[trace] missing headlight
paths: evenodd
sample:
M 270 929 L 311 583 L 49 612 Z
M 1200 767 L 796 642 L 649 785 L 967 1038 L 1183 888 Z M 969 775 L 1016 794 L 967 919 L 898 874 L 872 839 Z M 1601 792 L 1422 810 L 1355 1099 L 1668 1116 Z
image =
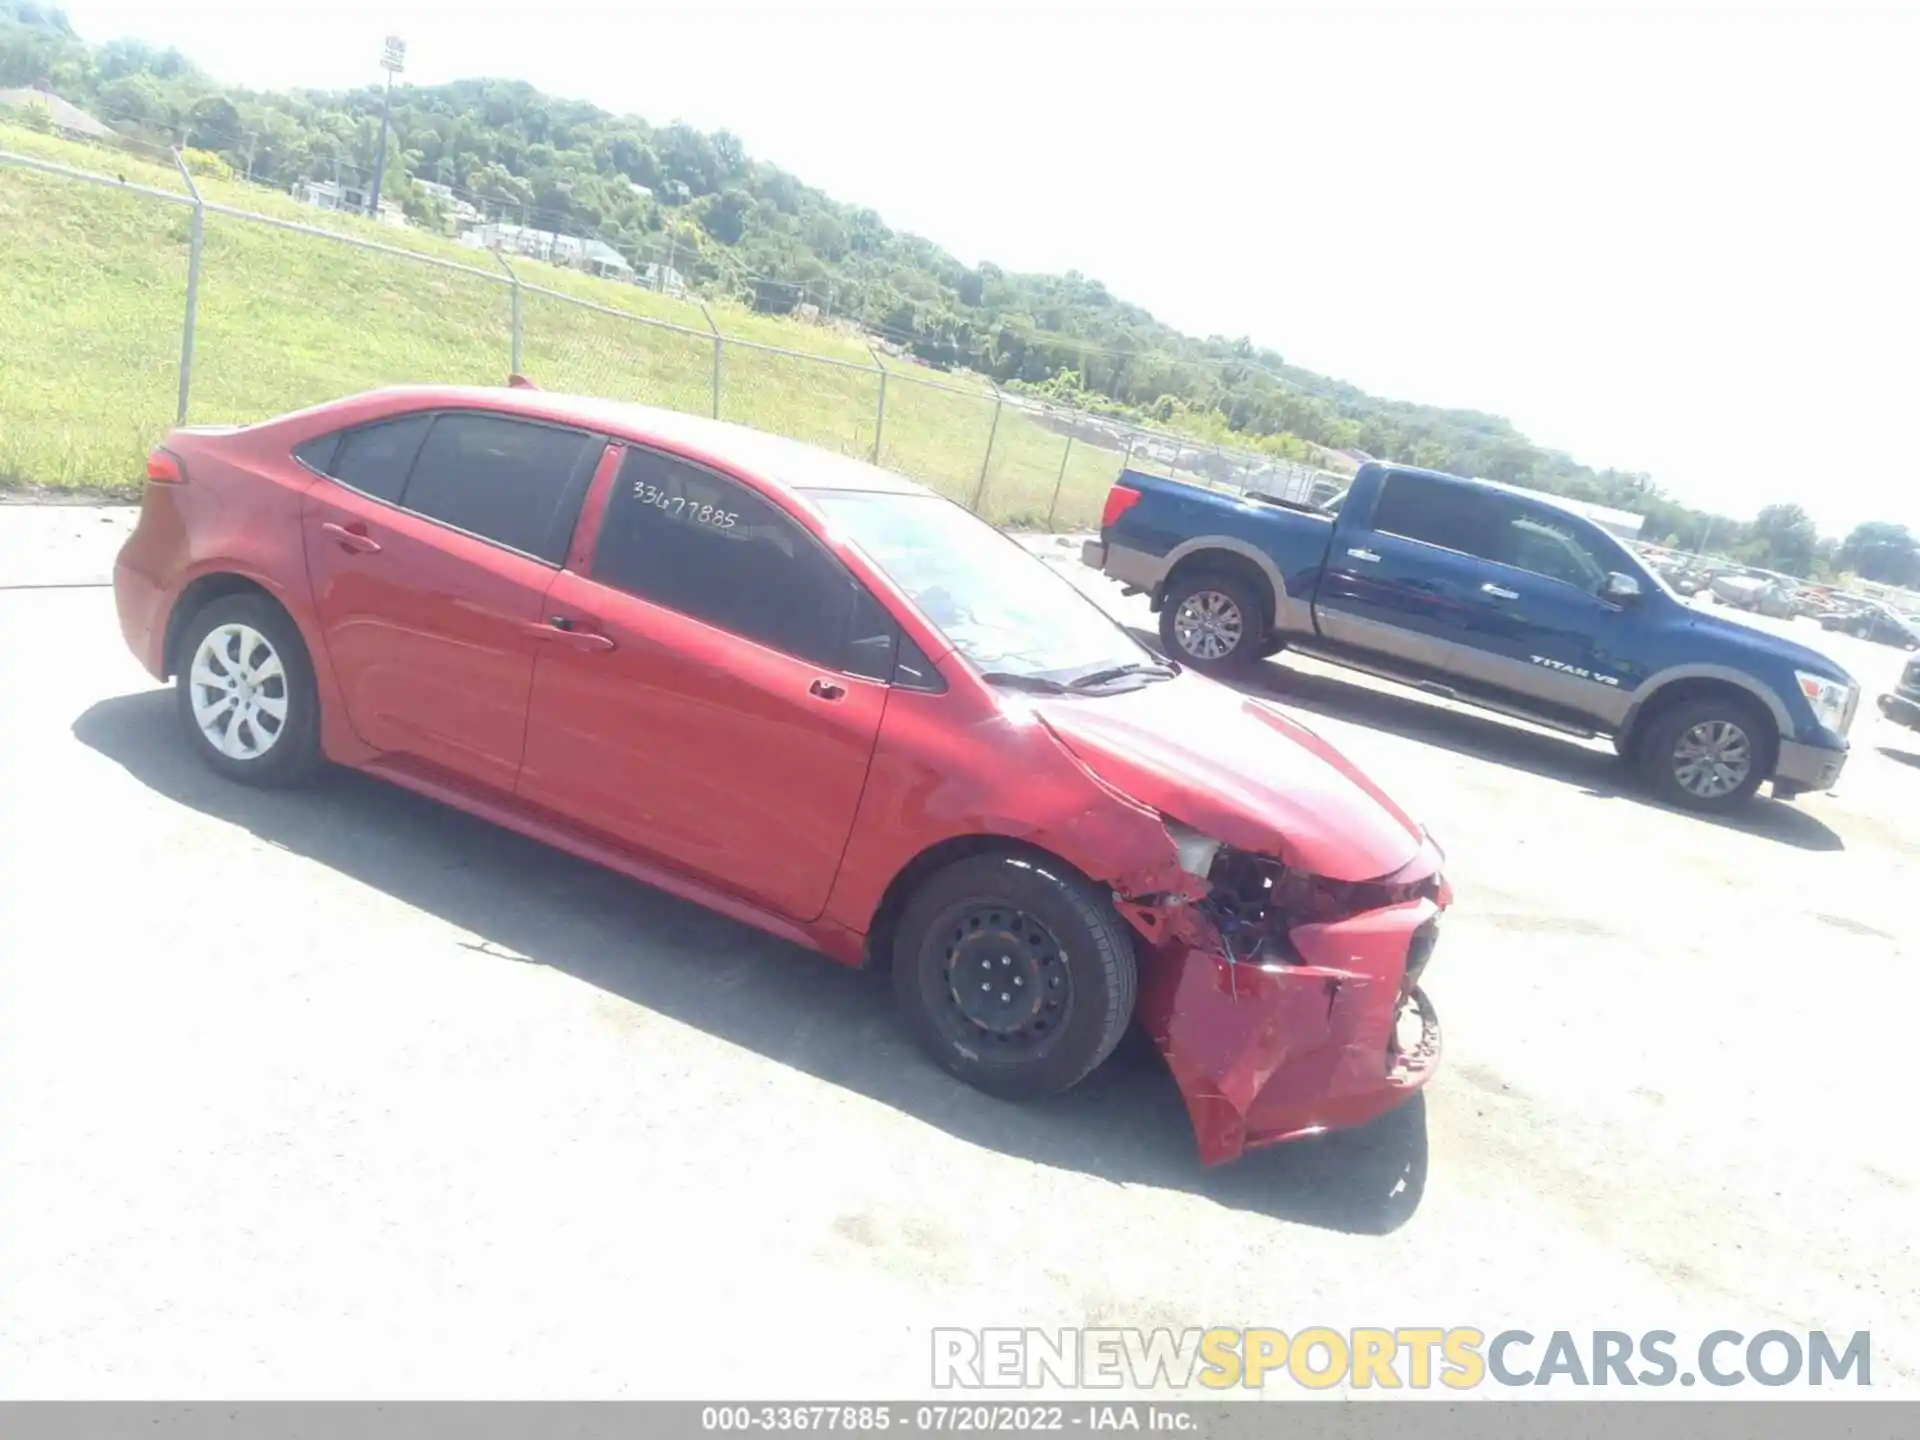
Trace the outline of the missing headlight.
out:
M 1223 847 L 1223 842 L 1213 839 L 1173 818 L 1162 815 L 1162 823 L 1175 846 L 1180 866 L 1187 873 L 1202 879 L 1208 879 L 1217 856 Z
M 1302 959 L 1291 942 L 1290 931 L 1300 925 L 1333 923 L 1433 893 L 1438 883 L 1432 876 L 1405 885 L 1379 881 L 1341 882 L 1291 869 L 1276 860 L 1221 845 L 1209 873 L 1211 891 L 1201 907 L 1218 927 L 1231 959 L 1243 961 L 1275 960 L 1300 964 Z

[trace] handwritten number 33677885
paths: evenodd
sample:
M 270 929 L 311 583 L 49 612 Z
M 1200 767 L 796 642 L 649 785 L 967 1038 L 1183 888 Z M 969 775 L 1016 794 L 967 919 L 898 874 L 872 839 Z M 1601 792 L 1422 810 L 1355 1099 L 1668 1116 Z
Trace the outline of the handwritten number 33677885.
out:
M 653 506 L 674 517 L 722 530 L 731 530 L 737 525 L 737 512 L 729 512 L 709 504 L 697 504 L 682 496 L 669 495 L 647 481 L 634 482 L 633 494 L 641 503 Z

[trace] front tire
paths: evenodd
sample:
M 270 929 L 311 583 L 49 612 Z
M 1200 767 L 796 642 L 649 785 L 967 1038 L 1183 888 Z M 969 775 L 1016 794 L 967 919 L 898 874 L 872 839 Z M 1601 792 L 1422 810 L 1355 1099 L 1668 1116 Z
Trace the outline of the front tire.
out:
M 1046 857 L 996 852 L 963 860 L 935 874 L 916 892 L 901 916 L 893 948 L 892 975 L 897 1004 L 913 1037 L 936 1064 L 976 1089 L 1006 1100 L 1031 1100 L 1072 1088 L 1109 1057 L 1130 1024 L 1138 985 L 1132 935 L 1115 911 L 1109 896 Z
M 1168 588 L 1160 614 L 1160 634 L 1169 656 L 1205 674 L 1220 676 L 1245 671 L 1262 658 L 1267 642 L 1263 605 L 1247 583 L 1232 575 L 1200 571 L 1181 578 Z
M 1747 804 L 1772 769 L 1773 727 L 1755 707 L 1731 698 L 1705 698 L 1677 703 L 1652 719 L 1640 740 L 1638 757 L 1641 771 L 1657 795 L 1671 805 L 1701 813 L 1726 813 Z
M 261 594 L 239 594 L 216 599 L 197 612 L 184 626 L 176 684 L 176 711 L 190 744 L 208 766 L 225 778 L 261 788 L 287 786 L 306 780 L 319 765 L 319 710 L 311 662 L 297 628 L 279 605 Z

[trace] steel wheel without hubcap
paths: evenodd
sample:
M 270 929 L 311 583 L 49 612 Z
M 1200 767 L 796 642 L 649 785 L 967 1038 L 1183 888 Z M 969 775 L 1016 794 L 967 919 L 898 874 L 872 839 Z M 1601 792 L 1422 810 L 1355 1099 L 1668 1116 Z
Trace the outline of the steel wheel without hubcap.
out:
M 1043 1051 L 1062 1032 L 1070 1011 L 1071 985 L 1059 944 L 1050 930 L 1036 919 L 1002 903 L 976 901 L 950 914 L 943 939 L 946 1004 L 939 1012 L 940 1027 L 964 1047 L 985 1049 L 986 1058 L 1023 1059 Z
M 1233 598 L 1217 590 L 1199 590 L 1182 600 L 1174 616 L 1174 630 L 1181 648 L 1200 660 L 1219 660 L 1233 653 L 1240 644 L 1244 633 L 1244 620 L 1240 607 Z
M 267 754 L 282 737 L 288 718 L 289 691 L 286 670 L 279 654 L 265 636 L 249 625 L 229 622 L 210 629 L 194 653 L 189 674 L 189 693 L 194 721 L 205 741 L 221 755 L 235 761 L 255 761 Z
M 1704 800 L 1718 800 L 1738 790 L 1751 774 L 1754 761 L 1753 743 L 1745 730 L 1730 720 L 1716 719 L 1699 722 L 1682 732 L 1672 753 L 1673 775 L 1677 784 L 1689 793 Z

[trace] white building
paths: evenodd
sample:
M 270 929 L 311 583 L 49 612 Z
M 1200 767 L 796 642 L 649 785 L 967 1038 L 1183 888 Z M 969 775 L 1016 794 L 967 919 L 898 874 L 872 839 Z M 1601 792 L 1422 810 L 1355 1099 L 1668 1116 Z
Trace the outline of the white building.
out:
M 515 254 L 616 279 L 631 280 L 635 270 L 616 250 L 600 241 L 504 222 L 490 222 L 469 229 L 460 236 L 460 243 L 470 248 L 491 250 L 503 254 Z
M 676 297 L 684 297 L 687 292 L 685 277 L 673 267 L 649 262 L 641 266 L 635 277 L 636 284 Z
M 365 216 L 369 212 L 370 188 L 334 181 L 313 181 L 301 180 L 290 190 L 296 200 L 319 209 Z M 379 222 L 394 228 L 407 228 L 408 224 L 400 205 L 383 197 L 379 207 Z

